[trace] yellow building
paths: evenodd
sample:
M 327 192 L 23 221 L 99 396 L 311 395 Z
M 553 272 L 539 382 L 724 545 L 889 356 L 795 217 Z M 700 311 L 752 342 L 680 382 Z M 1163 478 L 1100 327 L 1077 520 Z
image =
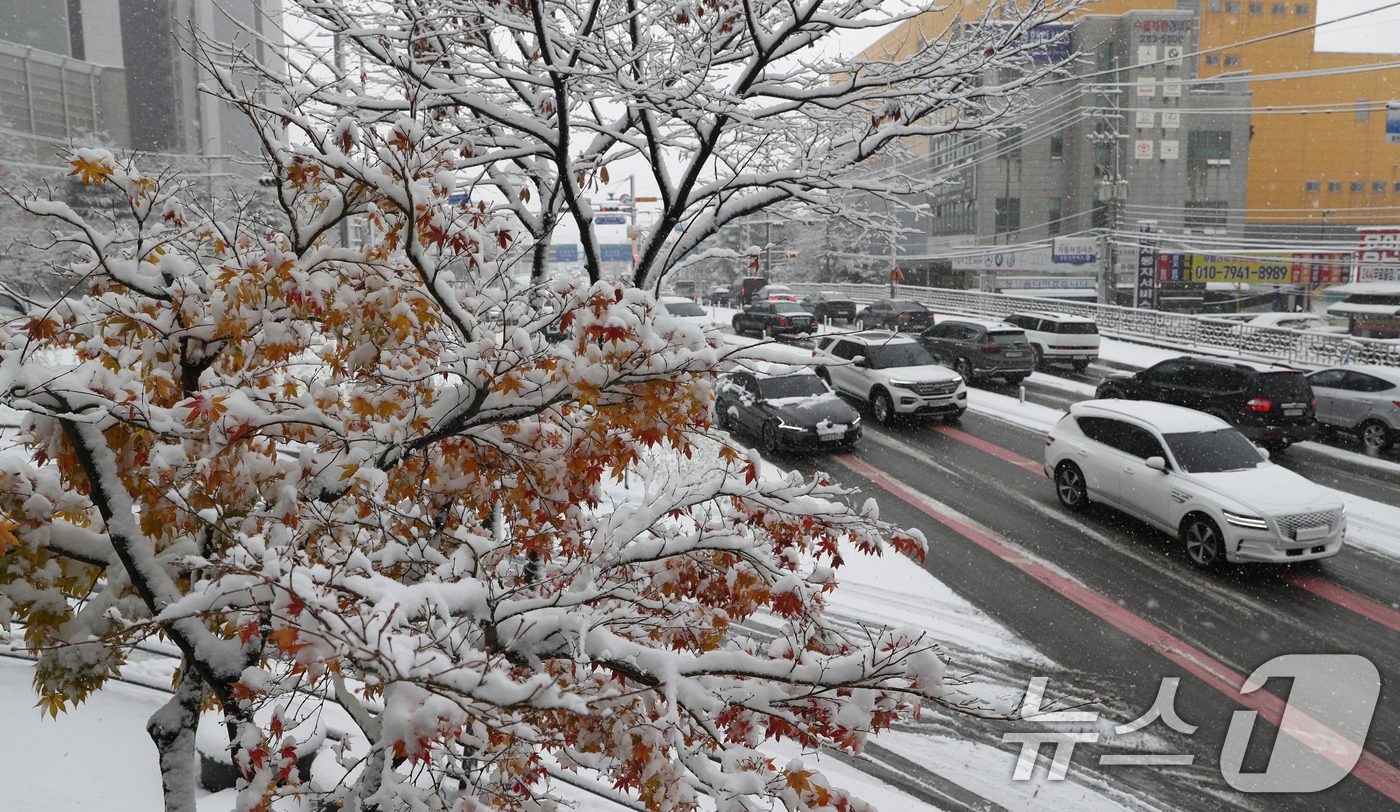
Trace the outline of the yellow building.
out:
M 1317 52 L 1312 28 L 1250 44 L 1239 44 L 1316 24 L 1316 2 L 1254 2 L 1230 0 L 1101 0 L 1086 7 L 1081 14 L 1119 15 L 1135 10 L 1194 10 L 1199 20 L 1198 74 L 1202 79 L 1225 73 L 1248 71 L 1253 95 L 1252 136 L 1249 147 L 1246 223 L 1255 234 L 1286 224 L 1347 225 L 1400 223 L 1400 144 L 1386 143 L 1386 102 L 1400 100 L 1400 55 Z M 896 59 L 919 38 L 938 39 L 954 19 L 973 20 L 990 4 L 984 0 L 973 0 L 911 22 L 866 51 L 868 57 Z M 1357 71 L 1371 65 L 1396 67 Z

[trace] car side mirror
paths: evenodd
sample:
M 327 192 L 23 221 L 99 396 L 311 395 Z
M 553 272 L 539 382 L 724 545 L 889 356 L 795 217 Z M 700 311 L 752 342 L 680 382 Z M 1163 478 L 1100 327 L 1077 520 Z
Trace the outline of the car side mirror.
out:
M 1145 461 L 1145 465 L 1149 468 L 1166 474 L 1168 470 L 1165 458 L 1159 455 L 1154 455 L 1149 457 Z
M 1260 446 L 1256 446 L 1256 450 L 1258 451 L 1260 455 L 1263 460 L 1269 460 L 1271 456 L 1269 450 Z
M 853 362 L 853 366 L 860 368 L 869 368 L 870 364 L 867 358 L 862 356 L 863 357 L 856 358 Z

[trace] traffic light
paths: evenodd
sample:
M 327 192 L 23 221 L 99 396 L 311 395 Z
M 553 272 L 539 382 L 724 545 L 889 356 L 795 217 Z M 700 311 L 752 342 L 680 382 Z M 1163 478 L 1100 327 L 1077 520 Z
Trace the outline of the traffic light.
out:
M 799 258 L 799 252 L 786 252 L 786 258 L 790 259 L 794 259 Z

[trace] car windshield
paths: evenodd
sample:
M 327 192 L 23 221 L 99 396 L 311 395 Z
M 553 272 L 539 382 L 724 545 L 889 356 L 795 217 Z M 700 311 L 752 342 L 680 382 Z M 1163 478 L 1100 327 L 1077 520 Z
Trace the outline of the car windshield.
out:
M 702 316 L 706 315 L 705 311 L 700 305 L 692 301 L 684 302 L 668 302 L 664 305 L 667 312 L 673 316 Z
M 935 364 L 936 362 L 928 352 L 921 345 L 911 342 L 892 344 L 878 347 L 873 349 L 870 354 L 870 366 L 874 369 L 881 369 Z
M 781 377 L 763 378 L 758 381 L 761 396 L 767 400 L 802 397 L 819 396 L 825 394 L 829 391 L 821 379 L 812 374 L 800 374 Z
M 999 345 L 1014 345 L 1027 343 L 1024 334 L 1019 332 L 996 332 L 987 334 L 992 343 Z
M 779 313 L 803 313 L 805 312 L 801 306 L 794 302 L 780 302 L 772 302 L 772 312 Z
M 1164 434 L 1166 442 L 1182 471 L 1189 473 L 1209 473 L 1256 468 L 1263 460 L 1257 448 L 1243 435 L 1232 427 L 1208 432 L 1193 432 Z

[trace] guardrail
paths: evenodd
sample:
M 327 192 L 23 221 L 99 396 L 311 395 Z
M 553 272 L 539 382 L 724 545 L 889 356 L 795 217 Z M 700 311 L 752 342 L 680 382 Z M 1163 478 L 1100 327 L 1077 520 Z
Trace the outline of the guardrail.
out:
M 1248 355 L 1287 363 L 1323 367 L 1349 363 L 1400 366 L 1400 341 L 1359 338 L 1340 334 L 1310 333 L 1278 328 L 1260 327 L 1192 315 L 1034 297 L 901 285 L 897 296 L 917 301 L 940 313 L 955 312 L 984 317 L 1001 317 L 1017 311 L 1036 310 L 1064 313 L 1091 318 L 1104 335 L 1146 339 L 1187 350 L 1214 350 Z M 888 297 L 888 286 L 876 284 L 786 283 L 798 296 L 819 291 L 837 291 L 854 299 L 866 301 Z

